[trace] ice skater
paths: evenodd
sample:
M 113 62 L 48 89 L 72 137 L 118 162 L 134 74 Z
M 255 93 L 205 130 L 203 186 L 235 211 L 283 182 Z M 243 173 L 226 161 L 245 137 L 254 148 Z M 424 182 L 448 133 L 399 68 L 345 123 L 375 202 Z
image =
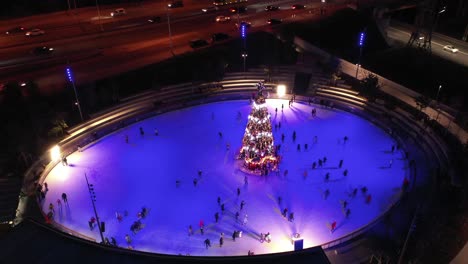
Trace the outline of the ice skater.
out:
M 64 166 L 68 166 L 68 162 L 66 157 L 64 157 L 66 156 L 62 157 L 62 165 Z
M 118 212 L 116 212 L 115 215 L 116 215 L 116 219 L 117 219 L 119 223 L 122 222 L 123 218 L 121 214 Z
M 301 145 L 299 143 L 297 146 L 297 150 L 300 151 L 301 151 Z
M 223 204 L 225 203 L 221 204 L 221 210 L 224 215 L 225 208 L 225 204 Z
M 337 225 L 336 221 L 333 221 L 330 225 L 330 233 L 333 233 L 335 230 Z
M 237 188 L 237 196 L 240 196 L 241 190 L 240 192 L 240 188 Z
M 159 135 L 159 133 L 157 129 L 154 130 L 154 135 L 157 136 Z
M 219 240 L 219 244 L 221 248 L 222 247 L 224 243 L 224 239 L 222 235 L 221 236 Z
M 389 164 L 389 168 L 391 168 L 393 163 L 393 159 L 390 159 Z
M 196 187 L 198 182 L 198 180 L 199 179 L 195 178 L 193 180 L 194 187 Z
M 327 188 L 324 192 L 324 199 L 327 199 L 330 194 L 330 190 L 328 189 Z
M 68 203 L 67 196 L 67 194 L 66 193 L 62 193 L 61 198 L 62 196 L 62 201 L 63 199 L 64 203 Z
M 292 212 L 290 213 L 289 214 L 288 221 L 291 222 L 295 221 L 294 220 L 294 213 Z
M 217 211 L 214 216 L 215 216 L 215 222 L 218 223 L 219 218 L 219 214 Z
M 139 131 L 141 136 L 144 136 L 144 131 L 142 127 L 139 127 Z
M 328 182 L 330 178 L 330 174 L 328 171 L 325 176 L 325 182 Z
M 222 138 L 223 136 L 222 132 L 218 132 L 219 138 Z
M 288 209 L 286 208 L 284 208 L 282 212 L 282 215 L 285 219 L 287 217 Z
M 343 162 L 343 160 L 340 160 L 339 164 L 339 168 L 342 168 Z
M 304 148 L 307 152 L 308 148 L 308 144 L 306 144 L 308 143 L 304 144 Z
M 189 225 L 188 232 L 188 236 L 192 236 L 193 234 L 193 229 L 191 225 Z
M 218 195 L 217 202 L 219 207 L 221 204 L 221 199 Z
M 278 204 L 281 205 L 282 199 L 282 197 L 280 196 L 278 196 Z
M 240 206 L 240 210 L 242 210 L 245 205 L 244 199 L 243 201 L 242 199 Z
M 211 248 L 211 243 L 209 239 L 207 239 L 209 238 L 205 239 L 204 243 L 206 247 L 207 250 L 210 246 Z
M 130 236 L 127 234 L 125 235 L 125 239 L 127 243 L 127 244 L 131 244 L 132 241 Z
M 323 158 L 323 163 L 325 164 L 327 160 L 327 157 L 325 155 Z
M 282 142 L 284 142 L 285 137 L 284 133 L 282 133 L 281 138 Z
M 296 131 L 293 131 L 292 138 L 294 142 L 296 139 Z
M 348 138 L 346 135 L 343 139 L 344 144 L 346 144 L 348 140 Z
M 246 213 L 243 220 L 243 225 L 247 225 L 248 220 L 248 216 Z

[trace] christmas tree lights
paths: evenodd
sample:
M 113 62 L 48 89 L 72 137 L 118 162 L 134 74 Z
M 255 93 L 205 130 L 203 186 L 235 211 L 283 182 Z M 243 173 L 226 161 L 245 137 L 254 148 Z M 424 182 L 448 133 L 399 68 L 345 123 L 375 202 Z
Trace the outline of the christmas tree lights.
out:
M 242 141 L 242 147 L 240 151 L 240 157 L 244 162 L 243 167 L 250 172 L 266 174 L 271 170 L 275 170 L 279 161 L 279 158 L 276 152 L 270 119 L 270 115 L 268 111 L 265 98 L 263 94 L 264 87 L 263 83 L 257 84 L 258 93 L 257 93 L 252 106 L 252 111 L 248 117 L 248 121 Z

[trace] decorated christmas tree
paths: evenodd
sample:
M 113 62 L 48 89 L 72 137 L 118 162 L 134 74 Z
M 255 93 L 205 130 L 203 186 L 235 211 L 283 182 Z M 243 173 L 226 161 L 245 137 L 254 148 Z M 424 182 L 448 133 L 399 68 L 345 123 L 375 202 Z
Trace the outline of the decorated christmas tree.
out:
M 250 172 L 256 173 L 267 174 L 268 171 L 276 169 L 279 159 L 276 152 L 270 119 L 270 115 L 267 108 L 265 97 L 263 94 L 265 88 L 262 82 L 257 85 L 258 91 L 254 99 L 251 113 L 248 117 L 248 121 L 242 141 L 242 147 L 240 153 L 240 157 L 244 162 L 243 167 Z

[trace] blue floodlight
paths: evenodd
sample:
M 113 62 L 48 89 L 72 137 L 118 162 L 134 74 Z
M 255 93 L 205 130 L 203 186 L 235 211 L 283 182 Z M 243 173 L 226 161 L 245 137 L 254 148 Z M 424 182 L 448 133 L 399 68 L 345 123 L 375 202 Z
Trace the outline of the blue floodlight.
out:
M 359 43 L 359 47 L 362 47 L 364 43 L 364 40 L 365 36 L 364 32 L 361 32 L 360 34 Z
M 74 82 L 73 81 L 72 75 L 71 68 L 67 67 L 69 68 L 66 68 L 66 71 L 68 79 L 70 82 Z
M 242 38 L 246 38 L 246 24 L 242 23 L 244 24 L 241 24 L 241 36 Z

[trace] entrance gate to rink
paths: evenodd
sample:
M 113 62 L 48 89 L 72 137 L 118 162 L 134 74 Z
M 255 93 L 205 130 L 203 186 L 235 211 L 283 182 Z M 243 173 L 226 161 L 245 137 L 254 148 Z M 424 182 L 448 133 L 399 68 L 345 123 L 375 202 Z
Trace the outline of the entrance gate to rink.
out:
M 225 82 L 207 83 L 194 86 L 193 84 L 183 84 L 165 87 L 158 91 L 149 91 L 121 100 L 120 104 L 97 114 L 91 119 L 68 130 L 68 136 L 56 144 L 60 147 L 63 157 L 68 155 L 97 141 L 101 138 L 118 130 L 147 118 L 160 114 L 178 109 L 207 103 L 232 100 L 249 99 L 256 89 L 255 84 L 265 80 L 259 79 L 244 79 L 242 80 L 232 80 Z M 342 91 L 341 94 L 335 94 L 331 98 L 325 94 L 321 94 L 315 97 L 314 101 L 323 100 L 334 103 L 334 107 L 358 115 L 383 128 L 387 131 L 400 122 L 409 123 L 414 122 L 408 116 L 402 115 L 397 118 L 393 118 L 390 123 L 379 118 L 384 110 L 389 115 L 400 115 L 381 108 L 376 110 L 375 106 L 357 97 L 350 99 L 349 94 Z M 58 161 L 50 161 L 49 153 L 44 153 L 25 174 L 23 188 L 24 193 L 31 195 L 35 189 L 35 182 L 42 184 L 45 178 Z M 329 249 L 351 239 L 363 235 L 378 223 L 397 206 L 400 201 L 399 197 L 381 215 L 365 226 L 345 236 L 321 245 L 322 249 Z M 433 149 L 431 139 L 427 137 L 420 138 L 416 141 L 422 148 L 424 152 L 431 152 L 432 156 L 436 156 L 438 162 L 443 162 L 438 149 Z M 92 241 L 93 239 L 69 229 L 57 223 L 52 223 L 56 229 L 83 239 Z M 276 84 L 265 82 L 266 90 L 269 94 L 269 98 L 279 98 L 274 91 Z M 415 185 L 416 169 L 410 171 L 411 186 Z M 296 96 L 297 101 L 307 103 L 310 97 L 304 96 Z M 404 148 L 405 142 L 397 132 L 394 137 Z M 294 241 L 295 250 L 300 250 L 303 246 L 302 241 Z M 413 130 L 417 137 L 418 125 L 406 127 Z M 401 191 L 400 196 L 405 194 Z

